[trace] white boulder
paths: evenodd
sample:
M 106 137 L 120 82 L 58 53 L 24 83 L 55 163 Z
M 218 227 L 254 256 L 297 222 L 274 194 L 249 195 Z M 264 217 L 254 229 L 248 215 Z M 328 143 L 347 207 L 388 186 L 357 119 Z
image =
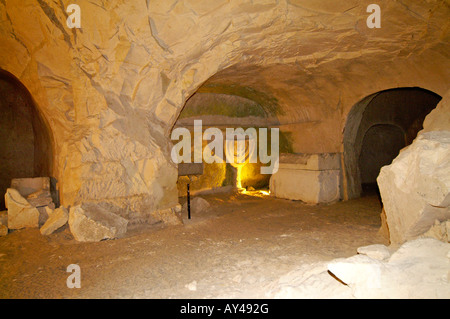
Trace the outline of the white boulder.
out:
M 420 134 L 410 146 L 402 150 L 398 156 L 391 164 L 382 168 L 377 179 L 384 207 L 391 243 L 401 243 L 415 238 L 424 233 L 437 221 L 441 222 L 450 218 L 450 131 L 433 131 Z
M 450 286 L 449 277 L 450 261 L 449 257 L 450 249 L 450 244 L 442 242 L 432 238 L 423 238 L 406 242 L 386 261 L 379 261 L 364 255 L 357 255 L 349 258 L 334 260 L 328 264 L 328 270 L 340 280 L 350 287 L 355 298 L 393 298 L 446 299 L 450 298 Z

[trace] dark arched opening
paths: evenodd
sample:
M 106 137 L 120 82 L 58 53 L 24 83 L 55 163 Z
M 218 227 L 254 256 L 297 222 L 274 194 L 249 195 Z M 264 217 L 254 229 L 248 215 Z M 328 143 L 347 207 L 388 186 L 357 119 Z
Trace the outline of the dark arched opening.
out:
M 44 120 L 39 113 L 30 94 L 24 85 L 16 78 L 8 72 L 0 70 L 0 119 L 0 191 L 2 195 L 0 198 L 0 209 L 4 211 L 5 207 L 4 195 L 6 190 L 11 184 L 11 180 L 15 178 L 25 178 L 47 176 L 51 176 L 52 170 L 52 145 L 50 132 Z
M 401 128 L 397 126 L 389 124 L 379 124 L 371 127 L 367 130 L 363 139 L 360 156 L 359 157 L 359 169 L 361 173 L 361 182 L 363 195 L 365 193 L 371 193 L 377 190 L 377 184 L 376 179 L 379 174 L 381 167 L 390 164 L 394 158 L 398 155 L 400 150 L 406 145 L 405 134 Z
M 344 161 L 343 174 L 344 184 L 343 195 L 344 199 L 358 198 L 362 193 L 362 183 L 366 184 L 368 176 L 372 179 L 382 162 L 389 164 L 392 159 L 386 160 L 399 150 L 390 152 L 380 149 L 387 148 L 397 149 L 410 144 L 422 128 L 422 124 L 427 114 L 433 110 L 441 99 L 439 95 L 421 88 L 413 87 L 411 88 L 399 88 L 382 91 L 368 96 L 353 106 L 348 115 L 344 133 Z M 404 145 L 401 146 L 399 130 L 403 135 Z M 362 165 L 361 161 L 375 163 L 371 165 Z M 386 158 L 382 159 L 383 155 L 379 152 L 386 153 Z M 391 153 L 388 157 L 387 153 Z

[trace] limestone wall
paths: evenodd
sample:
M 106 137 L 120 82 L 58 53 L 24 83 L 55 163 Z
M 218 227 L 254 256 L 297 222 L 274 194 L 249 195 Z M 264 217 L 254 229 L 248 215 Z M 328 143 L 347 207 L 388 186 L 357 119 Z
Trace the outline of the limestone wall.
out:
M 355 103 L 370 94 L 389 88 L 418 86 L 442 95 L 447 88 L 449 63 L 447 55 L 449 7 L 442 1 L 410 1 L 407 6 L 395 1 L 379 1 L 382 11 L 382 29 L 369 29 L 366 25 L 366 1 L 357 0 L 337 1 L 205 1 L 124 1 L 76 1 L 81 9 L 81 29 L 67 28 L 67 6 L 73 1 L 25 0 L 0 1 L 0 68 L 16 76 L 28 89 L 52 132 L 53 174 L 59 182 L 61 202 L 66 206 L 86 202 L 98 203 L 127 218 L 143 218 L 154 210 L 172 207 L 177 203 L 177 167 L 171 162 L 169 133 L 188 98 L 210 78 L 210 84 L 230 85 L 237 82 L 253 89 L 276 101 L 281 130 L 292 138 L 293 151 L 299 153 L 342 152 L 342 133 L 348 112 Z

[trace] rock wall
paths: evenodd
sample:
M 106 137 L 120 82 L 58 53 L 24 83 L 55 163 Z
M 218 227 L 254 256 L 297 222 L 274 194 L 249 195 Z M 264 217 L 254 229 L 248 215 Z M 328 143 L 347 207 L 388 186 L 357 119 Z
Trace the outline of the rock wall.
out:
M 66 8 L 72 1 L 26 0 L 8 0 L 0 2 L 0 68 L 13 74 L 26 86 L 52 133 L 53 164 L 52 174 L 59 182 L 61 203 L 67 207 L 85 202 L 94 203 L 131 220 L 145 220 L 153 211 L 174 207 L 177 203 L 177 169 L 170 159 L 170 131 L 186 101 L 206 81 L 217 74 L 216 83 L 231 85 L 237 81 L 276 100 L 281 130 L 292 136 L 294 153 L 342 153 L 342 132 L 349 109 L 365 96 L 387 88 L 419 86 L 441 94 L 447 89 L 449 61 L 446 57 L 449 7 L 442 1 L 422 2 L 415 0 L 406 6 L 398 2 L 382 0 L 382 29 L 370 29 L 366 27 L 367 1 L 263 1 L 256 3 L 249 1 L 123 1 L 76 1 L 81 9 L 81 29 L 70 29 L 66 23 L 68 16 Z
M 424 128 L 410 146 L 402 150 L 397 158 L 389 165 L 383 167 L 377 179 L 383 203 L 391 243 L 402 243 L 407 240 L 416 238 L 428 231 L 437 222 L 442 222 L 450 219 L 450 125 L 448 107 L 450 95 L 450 90 L 435 110 L 431 112 L 424 122 Z

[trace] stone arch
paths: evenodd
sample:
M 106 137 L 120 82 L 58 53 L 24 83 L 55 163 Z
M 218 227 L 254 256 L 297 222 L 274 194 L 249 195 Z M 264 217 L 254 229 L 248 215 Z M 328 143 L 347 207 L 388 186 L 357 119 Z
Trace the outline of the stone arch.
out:
M 359 197 L 362 191 L 361 184 L 361 174 L 358 162 L 365 134 L 369 129 L 375 125 L 387 125 L 396 126 L 402 129 L 405 134 L 405 145 L 411 143 L 421 129 L 424 118 L 434 108 L 441 99 L 439 95 L 431 91 L 417 87 L 405 87 L 380 91 L 364 98 L 354 105 L 348 114 L 343 136 L 343 146 L 344 150 L 343 155 L 344 160 L 343 171 L 343 195 L 344 199 L 349 199 Z
M 0 172 L 1 193 L 4 194 L 6 190 L 10 185 L 12 178 L 25 178 L 47 176 L 52 176 L 53 172 L 53 147 L 51 131 L 48 125 L 42 115 L 39 111 L 28 89 L 12 74 L 4 70 L 0 70 L 0 95 L 2 98 L 0 102 L 0 107 L 2 116 L 0 119 L 0 150 L 1 158 L 0 163 L 1 167 Z M 0 204 L 4 210 L 4 199 L 2 195 Z
M 257 133 L 259 128 L 265 128 L 278 127 L 280 123 L 276 113 L 283 111 L 278 104 L 276 97 L 270 95 L 269 90 L 264 91 L 255 87 L 251 80 L 245 81 L 251 76 L 245 76 L 243 81 L 238 81 L 233 77 L 243 68 L 251 71 L 258 67 L 250 65 L 233 65 L 233 66 L 220 70 L 198 86 L 195 91 L 189 96 L 177 114 L 176 121 L 170 131 L 177 127 L 190 127 L 192 132 L 194 120 L 202 119 L 203 130 L 209 127 L 216 127 L 222 130 L 224 138 L 226 128 L 255 128 Z M 195 192 L 197 188 L 202 189 L 215 188 L 231 186 L 237 187 L 237 178 L 242 178 L 238 184 L 244 188 L 268 188 L 270 175 L 260 174 L 260 162 L 256 165 L 248 164 L 238 174 L 236 169 L 227 164 L 210 164 L 204 165 L 206 178 L 201 178 L 192 184 L 191 189 Z M 178 186 L 179 194 L 185 194 L 185 184 L 179 181 Z M 217 171 L 213 173 L 212 166 L 216 166 Z M 289 146 L 283 144 L 282 147 L 288 148 Z M 270 138 L 270 131 L 268 137 Z

